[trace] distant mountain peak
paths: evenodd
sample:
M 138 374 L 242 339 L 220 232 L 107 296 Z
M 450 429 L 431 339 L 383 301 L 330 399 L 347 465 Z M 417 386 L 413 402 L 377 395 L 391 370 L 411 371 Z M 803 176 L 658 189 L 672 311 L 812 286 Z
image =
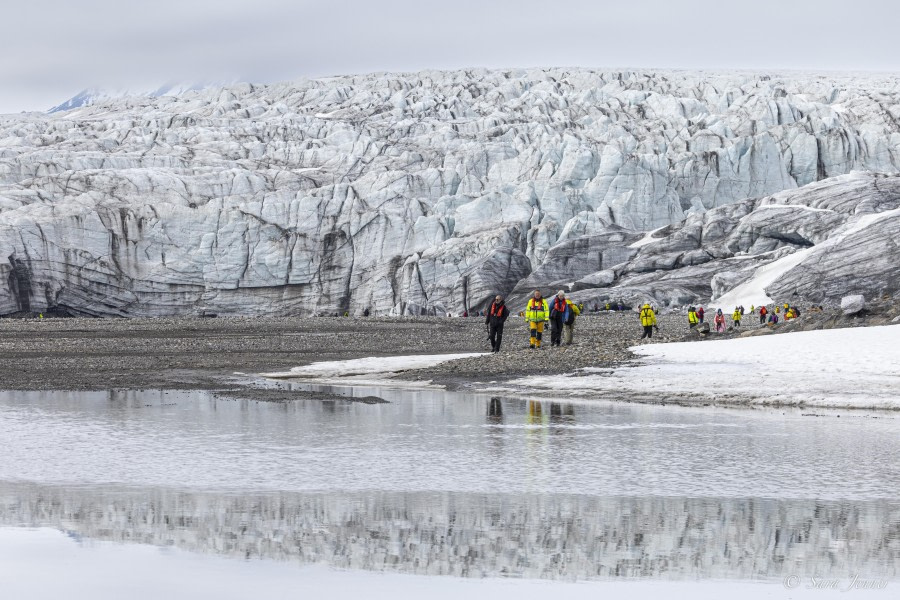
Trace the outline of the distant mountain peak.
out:
M 222 87 L 236 83 L 236 81 L 224 81 L 222 82 L 171 82 L 151 88 L 85 88 L 67 100 L 49 109 L 46 113 L 51 114 L 89 106 L 105 101 L 127 97 L 141 97 L 154 98 L 166 96 L 177 96 L 192 91 L 199 91 L 212 88 Z

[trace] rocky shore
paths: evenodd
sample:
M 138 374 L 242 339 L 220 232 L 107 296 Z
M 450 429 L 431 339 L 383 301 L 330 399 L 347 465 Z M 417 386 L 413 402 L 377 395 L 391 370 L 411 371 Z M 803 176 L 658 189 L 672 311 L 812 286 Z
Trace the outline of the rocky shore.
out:
M 286 317 L 282 318 L 213 318 L 92 319 L 88 318 L 0 319 L 0 389 L 33 390 L 61 389 L 78 390 L 101 390 L 115 388 L 226 389 L 242 387 L 232 383 L 235 373 L 251 374 L 288 368 L 322 360 L 337 360 L 367 356 L 471 352 L 484 349 L 477 319 L 375 319 Z
M 118 388 L 244 389 L 235 373 L 251 374 L 288 369 L 316 361 L 349 359 L 373 356 L 486 352 L 490 349 L 482 318 L 296 318 L 224 318 L 92 319 L 82 318 L 0 319 L 0 389 L 42 390 L 53 389 L 86 390 Z M 511 377 L 533 372 L 563 372 L 586 366 L 601 366 L 628 358 L 627 347 L 637 342 L 641 331 L 631 313 L 612 313 L 581 318 L 576 327 L 576 344 L 559 349 L 528 350 L 528 333 L 523 321 L 514 317 L 507 324 L 502 352 L 407 374 L 410 379 L 440 379 L 442 383 L 457 383 L 461 380 Z M 686 330 L 679 316 L 661 316 L 660 342 L 681 338 Z
M 341 360 L 373 356 L 483 352 L 482 356 L 458 360 L 398 375 L 403 380 L 429 381 L 450 387 L 510 379 L 524 375 L 566 373 L 585 367 L 609 367 L 632 358 L 628 348 L 640 342 L 641 329 L 633 312 L 582 315 L 576 325 L 575 344 L 551 349 L 547 333 L 543 350 L 529 350 L 527 329 L 521 318 L 511 317 L 506 326 L 502 352 L 492 355 L 481 318 L 286 318 L 144 319 L 0 319 L 0 390 L 213 389 L 227 397 L 246 396 L 252 388 L 259 399 L 284 400 L 280 390 L 248 386 L 248 375 L 280 370 L 324 360 Z M 890 301 L 870 304 L 863 313 L 847 316 L 835 308 L 819 312 L 804 311 L 800 319 L 772 328 L 757 326 L 755 316 L 747 315 L 743 329 L 702 337 L 689 332 L 683 313 L 659 314 L 659 330 L 650 343 L 720 338 L 839 327 L 880 325 L 898 321 L 900 305 Z

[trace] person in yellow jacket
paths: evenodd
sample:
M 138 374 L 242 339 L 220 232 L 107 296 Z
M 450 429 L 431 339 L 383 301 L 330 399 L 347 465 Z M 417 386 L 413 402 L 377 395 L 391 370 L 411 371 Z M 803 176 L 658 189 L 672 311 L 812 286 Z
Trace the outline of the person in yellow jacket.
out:
M 648 338 L 652 338 L 653 330 L 657 323 L 656 316 L 649 303 L 645 303 L 641 309 L 640 314 L 640 320 L 643 327 L 643 334 L 640 339 Z
M 741 319 L 742 315 L 739 307 L 736 307 L 732 315 L 733 323 L 735 328 L 739 328 L 741 324 Z
M 530 347 L 540 349 L 541 346 L 542 334 L 545 324 L 549 322 L 549 307 L 547 302 L 542 296 L 540 290 L 535 290 L 533 296 L 529 301 L 524 312 L 525 320 L 528 325 L 530 333 Z
M 699 323 L 699 317 L 694 306 L 690 306 L 688 310 L 688 316 L 689 328 L 692 329 L 696 327 Z

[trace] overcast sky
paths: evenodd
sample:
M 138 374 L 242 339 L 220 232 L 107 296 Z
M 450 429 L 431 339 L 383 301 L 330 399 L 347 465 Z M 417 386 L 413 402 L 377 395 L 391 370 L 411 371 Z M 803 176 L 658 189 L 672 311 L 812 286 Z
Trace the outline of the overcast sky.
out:
M 900 38 L 895 31 L 900 19 L 900 1 L 884 0 L 318 0 L 4 0 L 0 15 L 5 26 L 0 37 L 0 112 L 47 109 L 87 87 L 154 87 L 170 81 L 216 81 L 238 79 L 260 83 L 316 76 L 377 71 L 407 71 L 434 68 L 555 66 L 742 69 L 780 69 L 900 71 Z

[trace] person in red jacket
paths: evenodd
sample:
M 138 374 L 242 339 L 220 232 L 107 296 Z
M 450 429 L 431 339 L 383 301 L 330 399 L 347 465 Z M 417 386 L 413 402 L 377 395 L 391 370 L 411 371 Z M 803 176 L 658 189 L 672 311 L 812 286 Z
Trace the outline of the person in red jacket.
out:
M 492 348 L 492 352 L 499 352 L 502 341 L 504 324 L 509 315 L 509 311 L 504 302 L 504 299 L 498 295 L 487 312 L 486 317 L 486 323 Z
M 699 321 L 700 324 L 704 323 L 704 317 L 705 313 L 704 308 L 701 306 L 697 308 L 696 313 L 698 317 Z

